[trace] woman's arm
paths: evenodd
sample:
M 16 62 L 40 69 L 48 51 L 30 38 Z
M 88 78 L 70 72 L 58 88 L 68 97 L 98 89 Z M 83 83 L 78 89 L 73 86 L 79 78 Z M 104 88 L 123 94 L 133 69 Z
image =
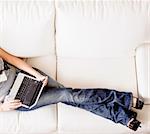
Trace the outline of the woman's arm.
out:
M 4 50 L 0 48 L 0 57 L 2 57 L 2 59 L 3 59 L 9 63 L 22 70 L 25 71 L 34 76 L 38 79 L 44 81 L 45 86 L 47 84 L 47 80 L 48 78 L 47 77 L 42 75 L 31 67 L 31 66 L 24 61 L 19 58 L 12 55 L 8 53 Z

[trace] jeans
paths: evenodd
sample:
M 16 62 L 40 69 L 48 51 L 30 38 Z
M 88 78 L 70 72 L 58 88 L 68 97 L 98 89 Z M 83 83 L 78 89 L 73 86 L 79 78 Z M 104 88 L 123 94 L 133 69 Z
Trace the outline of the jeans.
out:
M 133 96 L 131 92 L 120 92 L 115 90 L 98 88 L 92 89 L 78 89 L 66 88 L 62 85 L 56 82 L 56 87 L 52 87 L 49 81 L 47 86 L 45 86 L 42 93 L 36 106 L 31 109 L 29 109 L 22 107 L 21 107 L 16 110 L 23 111 L 27 111 L 34 110 L 41 107 L 52 104 L 55 104 L 61 102 L 65 104 L 84 109 L 91 112 L 95 114 L 111 120 L 116 123 L 120 123 L 127 126 L 127 124 L 132 117 L 133 117 L 133 113 L 131 110 Z

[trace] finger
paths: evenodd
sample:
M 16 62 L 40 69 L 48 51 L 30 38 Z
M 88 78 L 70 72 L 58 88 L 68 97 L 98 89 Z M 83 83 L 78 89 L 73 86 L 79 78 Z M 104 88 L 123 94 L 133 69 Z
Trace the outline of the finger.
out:
M 44 76 L 43 81 L 44 81 L 48 79 L 48 76 Z
M 22 105 L 22 103 L 18 102 L 16 103 L 10 103 L 9 106 L 11 106 Z
M 8 109 L 9 111 L 14 110 L 22 106 L 15 106 L 17 107 L 12 107 Z
M 20 102 L 20 100 L 18 99 L 14 99 L 16 100 L 11 100 L 8 102 L 13 103 Z
M 15 109 L 22 106 L 22 104 L 12 104 L 14 105 L 10 105 L 9 108 L 11 109 Z
M 46 78 L 43 82 L 43 83 L 47 83 L 48 81 Z
M 47 85 L 48 81 L 48 77 L 46 76 L 44 81 L 43 82 L 44 85 Z
M 47 84 L 47 82 L 43 82 L 44 86 L 48 85 Z

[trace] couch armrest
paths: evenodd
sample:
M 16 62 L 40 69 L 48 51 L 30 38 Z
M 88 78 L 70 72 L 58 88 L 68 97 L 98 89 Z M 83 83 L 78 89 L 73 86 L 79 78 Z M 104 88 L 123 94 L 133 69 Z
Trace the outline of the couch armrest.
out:
M 137 75 L 138 91 L 140 97 L 144 98 L 145 102 L 145 104 L 150 104 L 150 43 L 145 43 L 143 44 L 136 49 L 136 61 Z

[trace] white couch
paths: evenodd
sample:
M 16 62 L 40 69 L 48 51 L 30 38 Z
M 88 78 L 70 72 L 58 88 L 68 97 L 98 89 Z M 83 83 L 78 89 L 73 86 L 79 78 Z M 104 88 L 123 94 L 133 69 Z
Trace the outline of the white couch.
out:
M 150 56 L 150 2 L 147 0 L 108 0 L 95 0 L 91 1 L 81 0 L 68 1 L 62 0 L 51 0 L 39 1 L 41 0 L 32 1 L 28 0 L 24 1 L 6 1 L 0 1 L 0 40 L 1 46 L 12 54 L 21 57 L 26 57 L 28 63 L 42 70 L 66 86 L 75 88 L 80 87 L 84 88 L 101 87 L 116 89 L 120 91 L 132 91 L 135 96 L 139 95 L 144 98 L 146 103 L 144 106 L 143 110 L 136 110 L 138 113 L 138 119 L 142 121 L 142 128 L 135 132 L 134 132 L 126 127 L 103 118 L 81 109 L 72 107 L 61 103 L 55 105 L 47 106 L 28 112 L 21 112 L 15 111 L 0 113 L 0 134 L 130 134 L 134 133 L 139 134 L 150 134 L 150 117 L 149 113 L 150 109 L 150 64 L 149 60 Z

